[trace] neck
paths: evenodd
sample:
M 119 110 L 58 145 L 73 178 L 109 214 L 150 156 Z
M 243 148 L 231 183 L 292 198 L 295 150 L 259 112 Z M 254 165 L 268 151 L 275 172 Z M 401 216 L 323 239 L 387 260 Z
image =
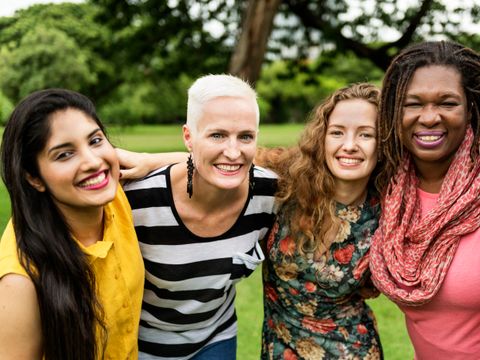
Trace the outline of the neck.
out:
M 419 181 L 419 185 L 420 189 L 430 193 L 439 193 L 444 179 L 448 171 L 450 165 L 450 161 L 446 164 L 430 163 L 422 163 L 415 160 L 415 165 L 417 170 L 417 174 Z
M 346 182 L 339 180 L 335 180 L 335 193 L 334 197 L 335 201 L 345 205 L 360 205 L 365 201 L 367 193 L 367 189 L 368 179 L 355 182 Z
M 87 247 L 103 239 L 103 213 L 104 215 L 103 207 L 97 207 L 99 208 L 86 209 L 85 211 L 72 213 L 70 212 L 63 212 L 64 216 L 72 234 L 81 244 Z
M 198 209 L 202 208 L 206 211 L 213 209 L 220 211 L 224 208 L 228 208 L 237 201 L 246 200 L 248 195 L 249 187 L 249 181 L 248 177 L 238 188 L 230 189 L 220 189 L 204 181 L 195 171 L 193 179 L 193 193 L 191 199 L 186 192 L 187 180 L 187 174 L 186 169 L 177 168 L 179 176 L 175 182 L 171 176 L 172 182 L 172 186 L 178 187 L 176 194 L 181 197 L 186 204 L 191 204 Z M 183 164 L 179 164 L 172 167 L 173 172 L 176 166 L 180 166 Z

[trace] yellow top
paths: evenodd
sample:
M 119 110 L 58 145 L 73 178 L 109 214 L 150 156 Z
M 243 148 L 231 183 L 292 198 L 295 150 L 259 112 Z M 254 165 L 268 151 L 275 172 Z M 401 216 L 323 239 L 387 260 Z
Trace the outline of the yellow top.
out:
M 138 359 L 138 332 L 144 281 L 144 266 L 133 224 L 130 207 L 123 190 L 119 187 L 115 199 L 105 206 L 104 225 L 104 239 L 88 247 L 84 247 L 79 243 L 80 248 L 88 255 L 95 274 L 97 284 L 99 300 L 103 307 L 108 336 L 105 352 L 105 359 Z M 13 226 L 10 220 L 3 234 L 0 244 L 0 278 L 7 274 L 12 273 L 28 276 L 18 259 L 17 250 Z

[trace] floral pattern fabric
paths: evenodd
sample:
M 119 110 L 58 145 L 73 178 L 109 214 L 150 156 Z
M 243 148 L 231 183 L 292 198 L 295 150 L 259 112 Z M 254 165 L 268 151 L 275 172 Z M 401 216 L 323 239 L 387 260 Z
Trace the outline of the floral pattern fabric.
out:
M 359 292 L 369 280 L 369 253 L 371 238 L 378 225 L 379 209 L 378 201 L 370 196 L 365 203 L 359 206 L 345 206 L 337 203 L 337 215 L 341 221 L 340 230 L 327 252 L 317 257 L 310 253 L 303 256 L 296 250 L 296 244 L 289 231 L 290 208 L 284 207 L 279 213 L 267 244 L 268 259 L 264 267 L 264 317 L 261 359 L 311 360 L 334 359 L 366 360 L 383 358 L 374 315 Z

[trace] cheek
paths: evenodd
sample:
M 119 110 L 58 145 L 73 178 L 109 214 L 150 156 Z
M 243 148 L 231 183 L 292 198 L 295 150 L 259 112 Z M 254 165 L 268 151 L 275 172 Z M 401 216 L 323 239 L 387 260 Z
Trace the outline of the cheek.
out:
M 377 143 L 376 141 L 372 141 L 371 145 L 370 143 L 367 149 L 367 155 L 369 160 L 376 163 L 377 161 L 378 154 L 377 153 Z

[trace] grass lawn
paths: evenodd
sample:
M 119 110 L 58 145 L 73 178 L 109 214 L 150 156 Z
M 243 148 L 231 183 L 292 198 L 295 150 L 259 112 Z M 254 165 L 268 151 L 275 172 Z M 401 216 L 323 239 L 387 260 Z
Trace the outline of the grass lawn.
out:
M 255 360 L 259 358 L 262 320 L 263 316 L 262 301 L 261 272 L 258 268 L 248 279 L 242 281 L 237 287 L 238 294 L 236 304 L 239 321 L 239 331 L 237 356 L 239 360 Z M 136 151 L 152 152 L 185 150 L 181 138 L 181 125 L 169 125 L 167 126 L 141 126 L 125 128 L 109 127 L 110 140 L 117 146 Z M 369 302 L 377 317 L 381 339 L 383 346 L 386 360 L 404 360 L 413 358 L 413 352 L 406 333 L 403 316 L 395 305 L 382 296 Z M 296 142 L 302 125 L 264 125 L 260 127 L 259 144 L 263 146 L 290 145 Z M 4 185 L 0 182 L 0 224 L 3 228 L 6 224 L 10 215 L 9 199 Z

